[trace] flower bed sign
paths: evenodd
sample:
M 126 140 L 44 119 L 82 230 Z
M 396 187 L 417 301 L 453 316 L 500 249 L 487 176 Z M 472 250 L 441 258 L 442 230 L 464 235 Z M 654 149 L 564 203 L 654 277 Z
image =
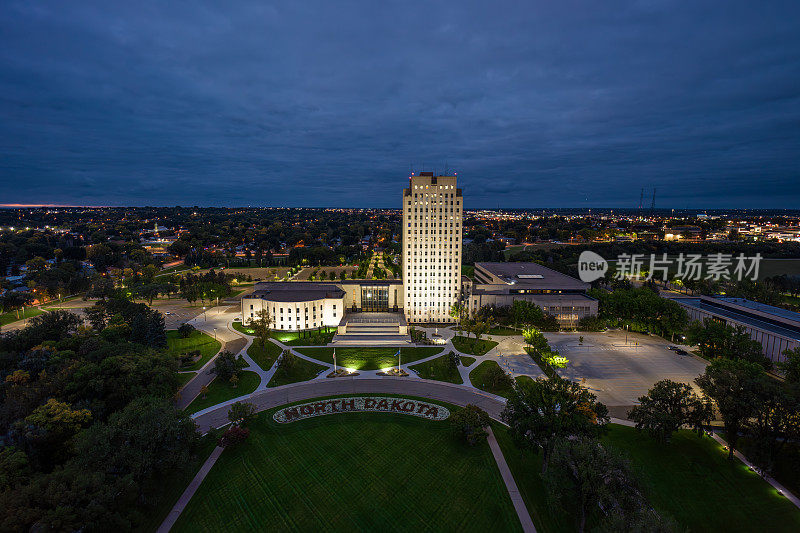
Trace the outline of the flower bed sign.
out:
M 418 400 L 406 399 L 407 398 L 362 396 L 363 397 L 352 397 L 328 399 L 300 404 L 280 409 L 273 414 L 274 420 L 280 423 L 286 423 L 313 417 L 339 413 L 356 412 L 386 412 L 410 415 L 433 420 L 445 420 L 450 414 L 448 409 L 440 405 Z

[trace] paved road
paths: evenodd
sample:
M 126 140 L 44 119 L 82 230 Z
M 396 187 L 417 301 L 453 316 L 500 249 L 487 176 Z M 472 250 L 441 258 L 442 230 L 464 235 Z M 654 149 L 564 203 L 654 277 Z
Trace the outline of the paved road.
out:
M 463 406 L 467 404 L 474 404 L 485 410 L 493 418 L 499 420 L 501 412 L 505 404 L 505 399 L 476 389 L 445 383 L 422 380 L 417 378 L 380 377 L 375 379 L 337 378 L 297 383 L 255 392 L 249 396 L 239 399 L 253 404 L 258 412 L 289 403 L 327 396 L 349 394 L 376 394 L 381 393 L 423 397 Z M 193 417 L 201 432 L 227 424 L 228 405 L 222 405 L 216 408 L 203 411 Z
M 205 317 L 201 314 L 188 322 L 198 329 L 217 338 L 222 344 L 221 351 L 225 350 L 238 354 L 247 344 L 247 338 L 228 328 L 228 323 L 240 308 L 234 306 L 230 308 L 223 307 L 210 309 L 205 313 Z M 184 409 L 195 399 L 204 385 L 208 385 L 217 376 L 211 372 L 216 354 L 198 371 L 196 376 L 180 390 L 179 398 L 176 404 L 178 408 Z

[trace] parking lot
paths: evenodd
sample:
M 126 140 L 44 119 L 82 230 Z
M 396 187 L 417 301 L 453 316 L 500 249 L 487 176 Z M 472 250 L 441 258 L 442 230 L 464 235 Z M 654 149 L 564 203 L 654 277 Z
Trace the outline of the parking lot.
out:
M 545 333 L 552 348 L 569 359 L 567 368 L 559 370 L 560 376 L 580 382 L 598 396 L 599 400 L 609 406 L 631 406 L 659 380 L 668 379 L 693 385 L 693 380 L 704 371 L 708 362 L 692 354 L 680 355 L 668 348 L 672 344 L 659 337 L 636 334 L 627 334 L 623 331 L 610 331 L 601 333 Z M 584 338 L 583 343 L 579 342 L 581 334 Z

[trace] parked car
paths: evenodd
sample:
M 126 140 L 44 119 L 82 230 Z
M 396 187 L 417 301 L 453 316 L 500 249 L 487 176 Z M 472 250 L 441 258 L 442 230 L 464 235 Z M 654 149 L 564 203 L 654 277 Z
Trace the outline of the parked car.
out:
M 688 352 L 682 349 L 677 349 L 675 350 L 676 354 L 681 355 L 688 355 Z

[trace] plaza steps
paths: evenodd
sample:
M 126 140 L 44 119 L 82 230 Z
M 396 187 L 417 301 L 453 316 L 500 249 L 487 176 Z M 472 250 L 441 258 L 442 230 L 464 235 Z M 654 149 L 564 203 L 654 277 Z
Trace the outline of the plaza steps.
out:
M 374 346 L 399 346 L 411 344 L 411 339 L 409 335 L 404 335 L 400 333 L 400 323 L 395 321 L 375 321 L 369 322 L 355 321 L 347 323 L 345 329 L 345 333 L 337 333 L 332 340 L 331 345 Z

